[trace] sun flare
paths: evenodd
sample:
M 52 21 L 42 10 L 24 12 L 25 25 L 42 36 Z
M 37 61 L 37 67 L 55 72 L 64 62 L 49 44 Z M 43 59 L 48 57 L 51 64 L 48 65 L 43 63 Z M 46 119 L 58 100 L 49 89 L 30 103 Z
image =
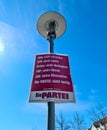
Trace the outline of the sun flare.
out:
M 3 53 L 4 51 L 4 45 L 1 41 L 0 43 L 0 53 Z

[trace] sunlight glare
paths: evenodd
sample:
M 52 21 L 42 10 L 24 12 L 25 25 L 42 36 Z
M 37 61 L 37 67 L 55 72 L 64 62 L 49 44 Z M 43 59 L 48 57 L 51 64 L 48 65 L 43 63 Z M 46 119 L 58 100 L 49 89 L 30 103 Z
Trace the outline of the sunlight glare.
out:
M 1 41 L 0 44 L 0 54 L 4 52 L 4 45 Z

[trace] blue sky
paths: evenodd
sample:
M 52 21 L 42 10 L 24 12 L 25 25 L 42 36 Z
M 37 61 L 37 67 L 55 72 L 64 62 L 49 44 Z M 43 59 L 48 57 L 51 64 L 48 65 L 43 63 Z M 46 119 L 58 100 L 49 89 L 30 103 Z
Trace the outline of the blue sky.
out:
M 56 11 L 62 14 L 66 20 L 67 24 L 67 29 L 63 36 L 55 40 L 55 53 L 64 54 L 69 54 L 70 65 L 75 92 L 76 100 L 76 104 L 61 104 L 56 105 L 56 116 L 61 110 L 65 117 L 70 119 L 75 112 L 78 112 L 87 116 L 87 110 L 92 106 L 98 103 L 102 103 L 106 108 L 107 104 L 107 40 L 107 1 L 105 0 L 100 1 L 100 0 L 63 0 L 6 0 L 0 0 L 0 118 L 0 129 L 5 130 L 9 129 L 12 130 L 33 130 L 36 126 L 38 130 L 42 130 L 46 128 L 47 118 L 47 104 L 36 103 L 34 104 L 29 104 L 28 100 L 33 69 L 34 59 L 35 55 L 41 53 L 48 53 L 48 44 L 47 40 L 42 37 L 38 32 L 36 26 L 37 21 L 40 15 L 48 11 Z

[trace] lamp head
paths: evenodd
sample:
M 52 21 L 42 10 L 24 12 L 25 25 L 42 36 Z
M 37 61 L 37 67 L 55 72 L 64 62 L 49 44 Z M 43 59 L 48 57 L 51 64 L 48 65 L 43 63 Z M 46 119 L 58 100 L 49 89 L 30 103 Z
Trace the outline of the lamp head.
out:
M 54 12 L 46 12 L 48 13 L 43 13 L 45 14 L 41 15 L 37 23 L 37 28 L 39 32 L 43 37 L 48 38 L 48 37 L 50 34 L 54 34 L 55 36 L 55 38 L 57 38 L 61 36 L 65 31 L 66 27 L 66 23 L 64 17 L 58 13 Z

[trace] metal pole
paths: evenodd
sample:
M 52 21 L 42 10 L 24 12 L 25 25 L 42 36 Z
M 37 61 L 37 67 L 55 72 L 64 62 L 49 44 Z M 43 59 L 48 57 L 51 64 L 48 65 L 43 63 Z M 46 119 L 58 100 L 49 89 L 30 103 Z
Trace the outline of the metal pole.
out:
M 55 130 L 55 103 L 53 102 L 48 102 L 48 126 L 47 130 Z
M 55 103 L 53 102 L 48 102 L 48 121 L 47 130 L 55 130 Z M 56 36 L 52 34 L 50 34 L 48 35 L 49 47 L 49 51 L 50 53 L 54 53 L 54 45 L 53 41 Z

